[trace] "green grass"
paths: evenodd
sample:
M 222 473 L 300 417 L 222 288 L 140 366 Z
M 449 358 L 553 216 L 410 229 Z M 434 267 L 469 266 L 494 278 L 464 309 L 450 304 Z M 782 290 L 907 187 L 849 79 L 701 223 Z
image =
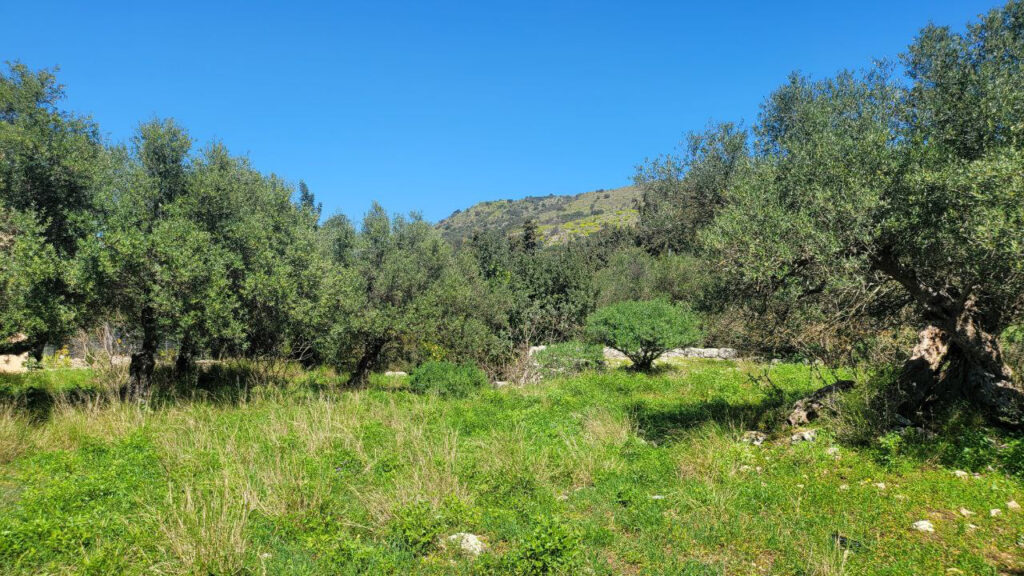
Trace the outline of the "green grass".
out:
M 1024 569 L 1024 512 L 1007 510 L 1007 500 L 1024 501 L 1024 481 L 974 453 L 969 462 L 981 475 L 963 480 L 939 463 L 963 454 L 936 440 L 905 446 L 890 438 L 876 446 L 847 446 L 835 441 L 842 423 L 822 424 L 816 442 L 789 444 L 787 430 L 771 427 L 786 404 L 818 385 L 809 367 L 774 365 L 770 378 L 780 389 L 766 390 L 749 377 L 765 367 L 733 362 L 685 361 L 649 376 L 616 370 L 451 398 L 410 393 L 404 379 L 376 379 L 369 390 L 341 391 L 322 383 L 158 402 L 150 408 L 116 402 L 57 402 L 43 419 L 14 408 L 0 410 L 0 574 L 544 574 L 887 574 L 999 574 Z M 458 532 L 477 533 L 489 549 L 474 560 L 438 546 L 442 537 Z M 745 430 L 759 427 L 773 433 L 768 443 L 756 448 L 739 440 Z M 45 376 L 59 388 L 87 372 L 56 372 Z M 934 522 L 936 533 L 912 532 L 910 524 L 923 518 Z M 848 552 L 835 544 L 835 533 L 856 542 Z M 959 516 L 960 506 L 979 513 L 969 518 Z

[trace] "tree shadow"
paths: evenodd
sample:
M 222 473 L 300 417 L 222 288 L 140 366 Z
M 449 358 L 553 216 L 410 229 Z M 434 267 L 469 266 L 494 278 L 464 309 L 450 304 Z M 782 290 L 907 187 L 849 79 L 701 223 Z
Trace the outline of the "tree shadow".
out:
M 55 391 L 41 385 L 29 385 L 21 387 L 0 386 L 0 406 L 11 406 L 18 412 L 24 414 L 32 423 L 42 423 L 50 419 L 55 408 L 59 404 L 79 406 L 95 403 L 103 399 L 105 395 L 104 391 L 95 388 L 83 387 Z
M 671 406 L 656 405 L 643 401 L 634 402 L 626 408 L 638 428 L 639 434 L 647 440 L 660 444 L 671 442 L 681 433 L 710 422 L 752 430 L 769 430 L 784 424 L 784 412 L 802 395 L 798 392 L 786 393 L 770 393 L 757 402 L 731 403 L 721 399 L 695 403 L 683 401 Z

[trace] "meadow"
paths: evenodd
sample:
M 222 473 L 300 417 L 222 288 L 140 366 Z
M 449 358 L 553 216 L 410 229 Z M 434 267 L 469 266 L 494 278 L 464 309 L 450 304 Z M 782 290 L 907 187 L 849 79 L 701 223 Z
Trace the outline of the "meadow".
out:
M 2 391 L 9 403 L 0 412 L 0 574 L 583 574 L 788 575 L 1017 574 L 1024 570 L 1024 513 L 1006 503 L 1024 500 L 1020 441 L 969 425 L 971 432 L 934 437 L 911 430 L 864 442 L 856 433 L 858 410 L 853 400 L 844 416 L 814 423 L 814 440 L 792 442 L 794 430 L 778 425 L 792 400 L 820 386 L 820 375 L 811 365 L 677 359 L 648 375 L 617 369 L 482 391 L 455 398 L 409 392 L 407 378 L 375 375 L 366 389 L 344 389 L 329 371 L 290 371 L 277 385 L 229 386 L 231 369 L 219 369 L 218 385 L 198 386 L 188 394 L 159 393 L 145 406 L 88 388 L 94 374 L 79 369 L 4 376 Z M 477 557 L 446 541 L 457 532 L 475 534 L 487 549 Z M 742 441 L 747 430 L 767 432 L 762 445 Z M 934 533 L 912 529 L 919 520 L 931 521 Z

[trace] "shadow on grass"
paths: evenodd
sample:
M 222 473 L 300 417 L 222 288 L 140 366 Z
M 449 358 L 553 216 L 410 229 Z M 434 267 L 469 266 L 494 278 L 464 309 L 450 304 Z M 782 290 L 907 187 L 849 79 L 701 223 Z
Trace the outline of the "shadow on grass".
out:
M 802 395 L 796 392 L 786 394 L 780 393 L 766 395 L 761 401 L 752 403 L 730 403 L 721 399 L 717 399 L 705 402 L 683 402 L 673 405 L 653 404 L 642 401 L 635 402 L 628 406 L 628 410 L 633 420 L 637 425 L 641 436 L 650 441 L 660 444 L 672 441 L 677 434 L 710 422 L 747 429 L 769 430 L 780 426 L 784 421 L 783 414 Z
M 292 365 L 268 366 L 246 361 L 202 363 L 183 375 L 176 373 L 172 366 L 160 365 L 154 371 L 152 393 L 149 400 L 150 406 L 159 407 L 200 401 L 220 405 L 237 405 L 253 399 L 254 395 L 272 391 L 276 393 L 317 395 L 340 387 L 340 379 L 334 375 L 318 371 L 305 371 L 298 374 Z M 84 406 L 127 401 L 127 382 L 118 388 L 103 387 L 89 370 L 59 370 L 0 375 L 0 406 L 8 406 L 37 423 L 48 421 L 57 406 Z

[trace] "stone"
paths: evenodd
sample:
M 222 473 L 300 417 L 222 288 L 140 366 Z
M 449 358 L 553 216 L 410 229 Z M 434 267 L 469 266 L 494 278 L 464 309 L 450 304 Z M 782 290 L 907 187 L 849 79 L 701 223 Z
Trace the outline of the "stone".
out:
M 920 520 L 913 523 L 912 528 L 917 531 L 931 533 L 935 532 L 934 525 L 928 520 Z
M 1012 501 L 1007 502 L 1007 508 L 1011 510 L 1020 510 L 1021 508 L 1020 504 L 1019 504 L 1014 500 L 1010 500 Z
M 965 471 L 961 470 L 956 470 L 952 473 L 958 478 L 966 478 L 970 477 L 970 474 Z
M 847 491 L 850 488 L 848 484 L 843 484 L 839 486 L 839 490 L 843 491 Z
M 462 552 L 468 555 L 474 556 L 478 556 L 485 551 L 486 545 L 481 541 L 479 537 L 471 533 L 460 532 L 449 536 L 446 540 L 449 544 L 457 545 Z
M 797 401 L 787 419 L 788 423 L 793 427 L 804 425 L 816 419 L 823 414 L 836 412 L 835 400 L 837 395 L 854 387 L 856 382 L 849 380 L 839 380 L 833 384 L 823 387 L 816 391 L 812 395 Z
M 962 516 L 967 517 L 975 515 L 975 512 L 969 510 L 963 507 L 959 508 L 959 512 Z
M 995 517 L 1000 516 L 1002 512 L 1001 509 L 991 509 L 990 511 L 990 515 L 991 517 Z
M 659 494 L 654 494 L 656 495 L 652 495 L 651 498 L 653 500 L 662 500 L 666 498 L 666 496 Z
M 875 483 L 874 486 L 882 490 L 885 490 L 886 488 L 886 484 L 883 482 L 878 482 L 880 483 Z
M 830 447 L 826 449 L 826 454 L 831 455 L 837 455 L 839 452 L 839 447 L 837 446 L 830 446 Z
M 817 431 L 812 429 L 799 432 L 792 435 L 790 439 L 791 443 L 807 442 L 811 442 L 815 441 L 816 437 Z
M 407 372 L 401 371 L 387 371 L 383 374 L 387 377 L 403 377 L 408 376 Z
M 751 444 L 755 446 L 760 446 L 767 439 L 767 435 L 761 432 L 757 431 L 749 431 L 745 432 L 741 439 L 743 442 Z

